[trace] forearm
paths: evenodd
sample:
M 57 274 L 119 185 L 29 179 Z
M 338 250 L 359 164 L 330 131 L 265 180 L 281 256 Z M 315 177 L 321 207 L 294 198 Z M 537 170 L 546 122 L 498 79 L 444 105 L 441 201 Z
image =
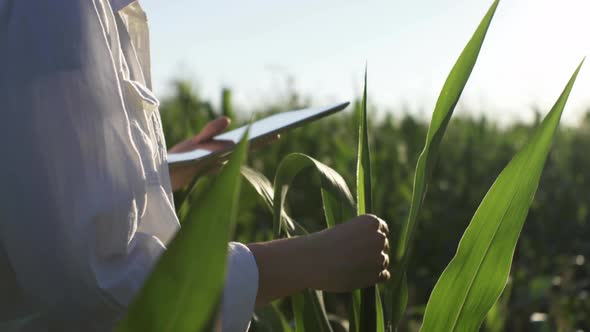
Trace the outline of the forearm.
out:
M 259 270 L 259 286 L 256 301 L 256 306 L 261 306 L 279 298 L 291 295 L 306 288 L 313 288 L 314 284 L 314 277 L 321 273 L 320 266 L 316 266 L 314 256 L 319 255 L 313 248 L 313 236 L 299 237 L 252 244 L 247 245 L 254 256 Z
M 388 280 L 390 276 L 387 270 L 389 261 L 387 235 L 388 231 L 386 223 L 374 215 L 362 215 L 350 221 L 322 231 L 305 236 L 248 245 L 256 261 L 259 272 L 259 284 L 256 302 L 258 307 L 278 298 L 288 296 L 307 288 L 336 292 L 345 292 L 372 285 L 379 281 Z

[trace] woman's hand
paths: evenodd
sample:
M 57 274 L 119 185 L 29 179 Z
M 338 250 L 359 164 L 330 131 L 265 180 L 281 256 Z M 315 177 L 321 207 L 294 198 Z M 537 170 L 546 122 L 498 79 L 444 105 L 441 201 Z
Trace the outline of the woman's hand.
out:
M 177 144 L 168 151 L 171 153 L 178 153 L 191 151 L 197 149 L 202 149 L 214 152 L 229 150 L 234 144 L 232 141 L 220 140 L 213 140 L 214 137 L 222 133 L 229 127 L 231 120 L 226 117 L 220 117 L 206 124 L 204 128 L 199 133 L 193 137 Z M 181 189 L 187 185 L 197 176 L 202 175 L 202 173 L 213 172 L 217 170 L 226 160 L 227 156 L 223 156 L 212 161 L 199 162 L 170 168 L 170 177 L 173 191 Z M 279 135 L 275 135 L 253 144 L 250 149 L 254 150 L 273 142 L 279 139 Z
M 344 292 L 359 288 L 363 288 L 389 279 L 390 275 L 387 269 L 389 262 L 389 244 L 387 239 L 388 229 L 384 221 L 373 215 L 362 215 L 348 222 L 323 231 L 306 236 L 248 245 L 256 260 L 259 271 L 259 288 L 256 303 L 262 305 L 278 298 L 291 295 L 306 288 L 316 289 L 335 292 Z
M 373 215 L 362 215 L 348 222 L 309 236 L 309 242 L 314 253 L 307 258 L 313 262 L 313 270 L 322 272 L 313 274 L 309 284 L 311 288 L 334 292 L 346 292 L 354 289 L 367 287 L 390 278 L 390 273 L 388 272 L 389 260 L 388 226 L 384 221 Z
M 212 138 L 224 132 L 229 127 L 231 120 L 226 117 L 221 117 L 206 124 L 204 128 L 199 133 L 193 137 L 177 144 L 168 151 L 171 153 L 178 153 L 191 151 L 197 149 L 203 149 L 215 152 L 228 150 L 235 144 L 231 141 L 213 140 Z M 215 162 L 189 164 L 170 168 L 170 176 L 172 187 L 174 191 L 182 188 L 191 182 L 192 179 L 204 171 L 217 168 L 222 164 L 223 160 L 220 159 Z

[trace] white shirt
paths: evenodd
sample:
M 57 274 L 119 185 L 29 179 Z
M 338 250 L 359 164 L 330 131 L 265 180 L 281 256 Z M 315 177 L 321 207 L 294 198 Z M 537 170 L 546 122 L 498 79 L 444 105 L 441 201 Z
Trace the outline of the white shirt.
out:
M 0 244 L 15 273 L 16 287 L 20 287 L 26 312 L 50 311 L 55 319 L 63 321 L 62 330 L 89 331 L 108 331 L 123 314 L 157 259 L 180 226 L 174 209 L 163 133 L 158 110 L 158 101 L 151 91 L 149 40 L 146 16 L 136 1 L 124 0 L 107 0 L 0 0 L 0 113 L 3 119 L 0 131 L 0 150 L 3 156 L 0 168 Z M 253 310 L 258 284 L 258 270 L 253 256 L 243 244 L 231 243 L 228 273 L 222 308 L 223 331 L 246 331 Z

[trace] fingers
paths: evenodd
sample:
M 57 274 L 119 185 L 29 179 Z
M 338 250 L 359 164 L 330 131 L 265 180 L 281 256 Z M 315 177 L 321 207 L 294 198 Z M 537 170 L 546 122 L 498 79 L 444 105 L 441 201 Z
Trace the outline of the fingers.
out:
M 378 273 L 376 277 L 376 282 L 384 282 L 390 279 L 390 272 L 388 271 L 389 265 L 389 255 L 383 252 L 381 252 L 380 265 L 379 263 L 378 270 L 377 268 Z
M 390 247 L 388 239 L 389 229 L 386 222 L 374 215 L 369 214 L 364 216 L 371 224 L 377 232 L 377 238 L 376 243 L 378 250 L 379 255 L 378 262 L 376 269 L 378 271 L 376 277 L 376 282 L 384 282 L 390 279 L 390 273 L 388 270 L 390 261 L 388 253 L 390 249 Z
M 387 269 L 389 266 L 389 255 L 385 253 L 382 253 L 383 258 L 382 263 L 382 267 L 383 269 Z
M 221 117 L 209 122 L 208 122 L 202 130 L 195 136 L 191 139 L 196 143 L 206 141 L 211 139 L 215 136 L 220 134 L 226 130 L 231 122 L 231 120 L 227 117 Z
M 226 117 L 221 117 L 206 124 L 206 126 L 202 129 L 200 133 L 191 138 L 177 144 L 171 148 L 169 152 L 176 153 L 190 151 L 197 149 L 203 149 L 211 151 L 220 151 L 227 150 L 235 144 L 231 141 L 225 140 L 212 140 L 213 137 L 225 131 L 230 123 L 230 119 Z
M 383 232 L 387 237 L 389 234 L 389 229 L 387 223 L 383 220 L 375 216 L 374 217 L 378 219 L 379 223 L 379 231 Z
M 371 214 L 366 214 L 361 216 L 362 219 L 364 219 L 372 225 L 375 229 L 381 233 L 385 234 L 387 236 L 389 233 L 389 229 L 386 222 L 381 219 L 375 215 Z
M 193 137 L 177 144 L 168 151 L 174 153 L 184 152 L 199 149 L 203 149 L 211 151 L 219 151 L 228 150 L 235 144 L 230 141 L 212 139 L 226 130 L 231 122 L 230 118 L 224 117 L 220 117 L 206 124 L 204 128 L 199 133 Z M 276 134 L 263 139 L 251 145 L 250 150 L 256 150 L 264 146 L 272 143 L 276 141 L 280 138 L 280 134 Z
M 380 272 L 378 278 L 378 282 L 384 282 L 389 280 L 391 276 L 388 270 L 384 270 Z

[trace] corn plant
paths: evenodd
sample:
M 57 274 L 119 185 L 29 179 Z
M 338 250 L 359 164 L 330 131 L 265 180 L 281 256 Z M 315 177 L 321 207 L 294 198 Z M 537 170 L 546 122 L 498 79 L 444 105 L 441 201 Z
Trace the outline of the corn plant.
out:
M 506 221 L 507 234 L 512 241 L 507 244 L 499 240 L 493 243 L 488 239 L 488 245 L 480 252 L 483 257 L 489 252 L 500 251 L 496 260 L 485 260 L 477 264 L 472 262 L 475 270 L 473 278 L 484 285 L 468 281 L 463 265 L 466 262 L 454 263 L 461 260 L 456 257 L 447 270 L 456 272 L 446 272 L 439 281 L 427 308 L 423 329 L 427 331 L 436 330 L 476 331 L 486 315 L 501 293 L 508 273 L 516 241 L 534 193 L 554 133 L 567 98 L 579 69 L 578 68 L 556 105 L 539 130 L 527 149 L 537 149 L 535 157 L 522 152 L 514 158 L 520 160 L 522 167 L 533 165 L 535 172 L 529 174 L 530 180 L 526 177 L 504 181 L 502 173 L 496 183 L 506 181 L 506 188 L 492 189 L 500 198 L 515 198 L 511 193 L 520 193 L 521 201 L 512 206 L 509 199 L 505 204 L 518 221 L 515 226 Z M 426 188 L 437 158 L 438 148 L 456 105 L 473 69 L 487 31 L 499 2 L 495 1 L 490 8 L 453 68 L 442 90 L 434 112 L 424 149 L 417 163 L 409 220 L 402 226 L 396 254 L 397 264 L 393 274 L 397 276 L 388 287 L 390 303 L 390 329 L 396 328 L 405 309 L 407 299 L 406 278 L 406 270 L 409 257 L 409 249 L 417 222 L 419 212 L 426 193 Z M 374 287 L 353 293 L 350 327 L 350 331 L 384 331 L 383 316 L 379 293 Z M 359 120 L 359 140 L 357 178 L 357 213 L 371 212 L 370 160 L 366 114 L 366 72 L 365 74 L 365 86 Z M 479 274 L 477 268 L 485 265 L 489 268 L 499 261 L 501 269 L 500 281 L 484 277 L 485 273 Z M 280 195 L 281 199 L 275 201 L 275 213 L 282 210 L 285 195 Z M 490 209 L 498 209 L 498 202 L 488 198 L 481 205 L 490 205 Z M 301 316 L 295 305 L 296 325 L 305 323 L 300 321 Z M 484 218 L 475 215 L 473 224 L 483 223 Z M 462 252 L 461 258 L 474 260 L 473 256 Z M 451 305 L 444 299 L 456 299 L 458 305 Z M 463 238 L 470 239 L 475 236 L 468 230 Z M 474 247 L 477 240 L 462 240 Z M 463 287 L 477 286 L 472 293 Z M 461 292 L 468 292 L 468 296 L 461 296 Z M 492 239 L 495 233 L 488 231 Z M 289 170 L 291 166 L 281 164 Z M 493 288 L 495 292 L 490 293 L 489 288 Z M 450 325 L 441 324 L 450 321 Z
M 516 244 L 538 185 L 540 177 L 565 105 L 582 64 L 581 62 L 552 109 L 525 145 L 500 174 L 490 189 L 473 217 L 460 242 L 456 254 L 447 267 L 436 284 L 426 308 L 422 331 L 477 331 L 488 312 L 499 297 L 506 285 Z
M 358 120 L 359 131 L 358 140 L 357 173 L 357 215 L 369 213 L 373 213 L 372 200 L 371 165 L 370 147 L 368 138 L 367 107 L 367 71 L 365 67 L 363 95 L 361 105 L 359 109 Z M 353 306 L 351 321 L 351 331 L 372 331 L 383 332 L 385 329 L 382 304 L 379 289 L 373 286 L 359 291 L 354 291 L 352 300 Z
M 273 237 L 308 235 L 308 226 L 290 217 L 286 209 L 287 196 L 295 178 L 304 171 L 313 171 L 318 178 L 326 227 L 333 227 L 354 214 L 375 213 L 372 204 L 371 161 L 367 115 L 367 73 L 366 68 L 362 100 L 357 111 L 358 139 L 355 201 L 344 178 L 329 166 L 305 154 L 295 153 L 287 155 L 278 165 L 272 184 L 264 175 L 242 165 L 247 145 L 242 141 L 229 163 L 210 186 L 198 209 L 184 209 L 182 214 L 187 221 L 162 258 L 119 327 L 119 331 L 145 331 L 174 330 L 209 331 L 214 321 L 223 279 L 225 247 L 235 218 L 240 173 L 262 198 L 268 210 L 273 213 Z M 438 280 L 427 304 L 422 331 L 477 331 L 488 313 L 493 309 L 506 285 L 516 244 L 534 195 L 562 113 L 580 68 L 580 64 L 552 109 L 524 146 L 500 174 L 475 213 L 460 242 L 456 254 Z M 391 225 L 394 246 L 392 274 L 392 281 L 382 286 L 383 295 L 377 286 L 353 291 L 351 295 L 351 308 L 348 319 L 350 332 L 379 332 L 396 329 L 403 317 L 407 300 L 407 270 L 420 212 L 438 155 L 440 145 L 457 103 L 474 67 L 499 1 L 495 0 L 489 9 L 448 75 L 435 106 L 423 149 L 416 163 L 410 209 L 406 222 L 397 230 Z M 327 313 L 322 291 L 306 290 L 291 297 L 292 322 L 283 314 L 276 302 L 256 312 L 254 319 L 260 331 L 307 331 L 332 332 L 334 321 Z M 204 266 L 212 273 L 204 277 L 192 270 Z M 189 220 L 216 220 L 209 225 Z M 205 247 L 208 255 L 193 255 L 203 251 Z M 221 201 L 225 208 L 215 208 Z M 496 324 L 501 329 L 502 321 Z
M 455 107 L 474 67 L 488 29 L 499 2 L 496 0 L 486 14 L 450 72 L 439 96 L 434 110 L 423 150 L 418 160 L 416 167 L 410 212 L 407 220 L 403 225 L 397 241 L 393 279 L 387 288 L 387 303 L 389 307 L 388 317 L 390 329 L 395 328 L 399 323 L 405 310 L 407 299 L 407 269 L 413 237 L 418 223 L 418 216 L 426 194 L 427 186 L 437 159 L 439 147 Z

